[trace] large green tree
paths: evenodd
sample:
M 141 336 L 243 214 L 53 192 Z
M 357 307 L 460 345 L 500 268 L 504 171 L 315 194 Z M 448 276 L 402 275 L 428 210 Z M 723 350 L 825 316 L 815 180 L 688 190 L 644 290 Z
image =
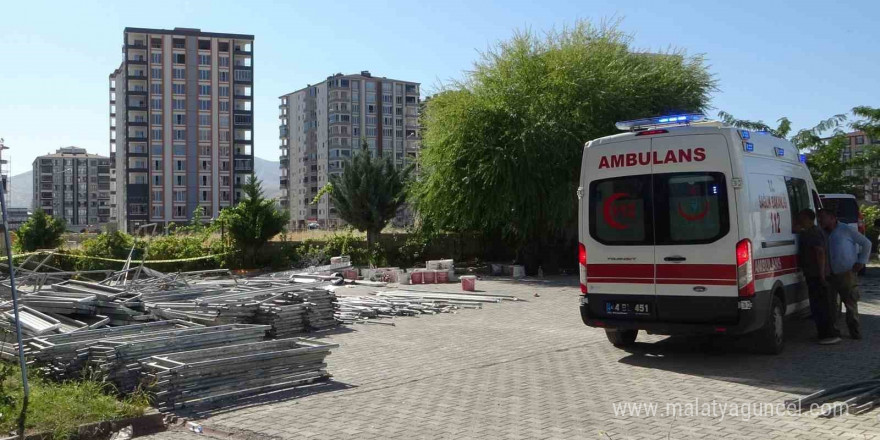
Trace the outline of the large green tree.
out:
M 66 231 L 66 226 L 65 222 L 47 214 L 41 209 L 37 209 L 25 223 L 23 223 L 15 233 L 17 246 L 22 251 L 28 252 L 40 249 L 51 249 L 59 247 L 62 243 L 62 236 Z
M 250 176 L 247 182 L 242 188 L 244 197 L 236 206 L 222 210 L 219 219 L 225 227 L 237 250 L 241 252 L 242 260 L 251 267 L 255 267 L 259 251 L 269 239 L 282 232 L 289 219 L 287 212 L 277 211 L 274 200 L 265 198 L 260 183 L 254 176 Z
M 484 52 L 464 79 L 450 84 L 427 101 L 423 116 L 424 139 L 421 154 L 421 176 L 415 187 L 415 203 L 421 217 L 448 231 L 476 231 L 488 236 L 502 237 L 518 248 L 565 238 L 572 239 L 576 231 L 576 192 L 583 148 L 586 141 L 618 132 L 615 121 L 680 112 L 703 111 L 716 84 L 702 58 L 677 50 L 649 54 L 632 46 L 632 38 L 611 25 L 598 27 L 581 20 L 573 26 L 541 36 L 526 30 Z
M 340 176 L 331 176 L 329 184 L 314 198 L 316 202 L 324 193 L 328 193 L 331 202 L 336 209 L 339 217 L 360 231 L 366 231 L 368 246 L 371 251 L 378 240 L 380 232 L 395 215 L 406 199 L 406 183 L 412 170 L 408 167 L 403 169 L 394 167 L 390 157 L 380 158 L 373 158 L 364 140 L 361 149 L 345 164 L 345 172 Z

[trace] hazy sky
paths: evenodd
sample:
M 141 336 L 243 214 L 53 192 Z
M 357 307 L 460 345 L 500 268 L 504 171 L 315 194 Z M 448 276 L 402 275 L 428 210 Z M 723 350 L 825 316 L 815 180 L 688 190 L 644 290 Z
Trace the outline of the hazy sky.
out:
M 786 114 L 798 128 L 859 105 L 880 106 L 880 36 L 877 32 L 880 0 L 830 2 L 824 1 L 623 1 L 437 1 L 301 2 L 239 1 L 56 2 L 0 0 L 0 135 L 12 149 L 13 175 L 29 170 L 35 156 L 72 144 L 106 156 L 109 152 L 108 76 L 121 62 L 122 31 L 125 26 L 158 28 L 191 27 L 213 32 L 254 34 L 255 154 L 265 159 L 278 160 L 278 96 L 324 79 L 331 74 L 370 70 L 374 75 L 421 82 L 423 95 L 432 93 L 443 80 L 461 77 L 483 49 L 525 27 L 540 32 L 581 19 L 623 18 L 622 29 L 633 34 L 638 48 L 657 51 L 674 46 L 705 55 L 721 90 L 714 95 L 712 117 L 721 108 L 741 118 L 773 121 Z

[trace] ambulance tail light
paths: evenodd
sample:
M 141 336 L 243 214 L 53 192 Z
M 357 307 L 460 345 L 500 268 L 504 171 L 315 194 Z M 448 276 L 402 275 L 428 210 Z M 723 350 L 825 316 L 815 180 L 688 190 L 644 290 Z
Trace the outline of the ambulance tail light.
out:
M 755 295 L 755 290 L 752 257 L 752 244 L 749 239 L 745 239 L 738 242 L 736 247 L 737 280 L 739 297 L 751 297 Z
M 587 294 L 586 278 L 587 276 L 586 270 L 587 268 L 587 252 L 584 244 L 579 242 L 578 247 L 578 254 L 579 272 L 580 288 L 582 294 Z

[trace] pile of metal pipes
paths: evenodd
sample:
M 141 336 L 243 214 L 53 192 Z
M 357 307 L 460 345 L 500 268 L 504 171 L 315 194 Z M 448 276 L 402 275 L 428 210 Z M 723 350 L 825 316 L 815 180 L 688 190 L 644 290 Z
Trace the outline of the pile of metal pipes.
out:
M 329 378 L 324 361 L 330 350 L 339 346 L 305 339 L 293 338 L 234 345 L 155 356 L 140 361 L 141 368 L 147 373 L 144 378 L 156 396 L 156 405 L 160 411 L 198 407 L 236 400 L 308 384 Z
M 63 380 L 78 377 L 86 365 L 89 358 L 89 347 L 98 344 L 103 340 L 131 336 L 142 336 L 157 335 L 177 330 L 201 326 L 186 321 L 172 320 L 105 328 L 86 330 L 71 333 L 46 335 L 31 338 L 23 342 L 26 355 L 32 361 L 48 376 L 59 380 Z
M 481 308 L 481 304 L 469 305 L 456 305 L 441 301 L 431 299 L 413 298 L 383 298 L 358 296 L 352 297 L 341 296 L 337 298 L 337 305 L 336 318 L 344 323 L 371 323 L 370 319 L 383 318 L 389 318 L 395 316 L 416 316 L 422 314 L 452 313 L 461 308 Z
M 830 418 L 845 414 L 862 414 L 880 406 L 880 375 L 872 379 L 850 383 L 823 390 L 801 398 L 784 402 L 787 408 L 793 408 L 798 411 L 820 409 L 819 417 Z
M 376 292 L 375 295 L 387 299 L 417 299 L 441 301 L 453 305 L 469 305 L 487 303 L 499 303 L 503 301 L 520 301 L 517 297 L 510 295 L 499 295 L 479 294 L 463 293 L 441 292 L 418 291 L 410 290 L 393 290 L 395 291 Z

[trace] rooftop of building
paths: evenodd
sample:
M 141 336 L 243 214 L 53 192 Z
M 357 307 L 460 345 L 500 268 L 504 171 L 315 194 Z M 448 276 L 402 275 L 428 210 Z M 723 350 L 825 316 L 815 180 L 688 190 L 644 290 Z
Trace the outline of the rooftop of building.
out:
M 86 149 L 80 147 L 70 146 L 68 147 L 62 147 L 55 151 L 57 153 L 50 153 L 37 157 L 37 160 L 43 158 L 61 157 L 68 158 L 86 158 L 109 159 L 109 157 L 96 154 L 89 154 Z
M 353 79 L 372 80 L 389 81 L 408 84 L 421 85 L 418 82 L 401 80 L 390 78 L 373 76 L 370 72 L 365 70 L 358 73 L 345 75 L 341 73 L 337 73 L 329 76 L 324 80 L 320 82 L 322 83 L 328 80 L 342 78 L 347 79 Z M 279 98 L 292 95 L 302 91 L 321 83 L 314 83 L 316 84 L 309 84 L 305 87 L 279 96 Z
M 862 131 L 853 131 L 849 132 L 843 133 L 844 135 L 849 137 L 856 136 L 865 136 L 867 137 L 866 133 Z M 829 136 L 821 138 L 823 140 L 828 140 L 832 139 L 835 135 L 831 135 L 833 136 Z
M 254 40 L 254 35 L 248 34 L 223 33 L 207 32 L 203 32 L 199 29 L 195 28 L 184 28 L 176 27 L 172 30 L 164 29 L 126 27 L 123 33 L 138 33 L 157 34 L 168 35 L 191 36 L 198 36 L 216 38 L 224 38 L 250 40 Z

